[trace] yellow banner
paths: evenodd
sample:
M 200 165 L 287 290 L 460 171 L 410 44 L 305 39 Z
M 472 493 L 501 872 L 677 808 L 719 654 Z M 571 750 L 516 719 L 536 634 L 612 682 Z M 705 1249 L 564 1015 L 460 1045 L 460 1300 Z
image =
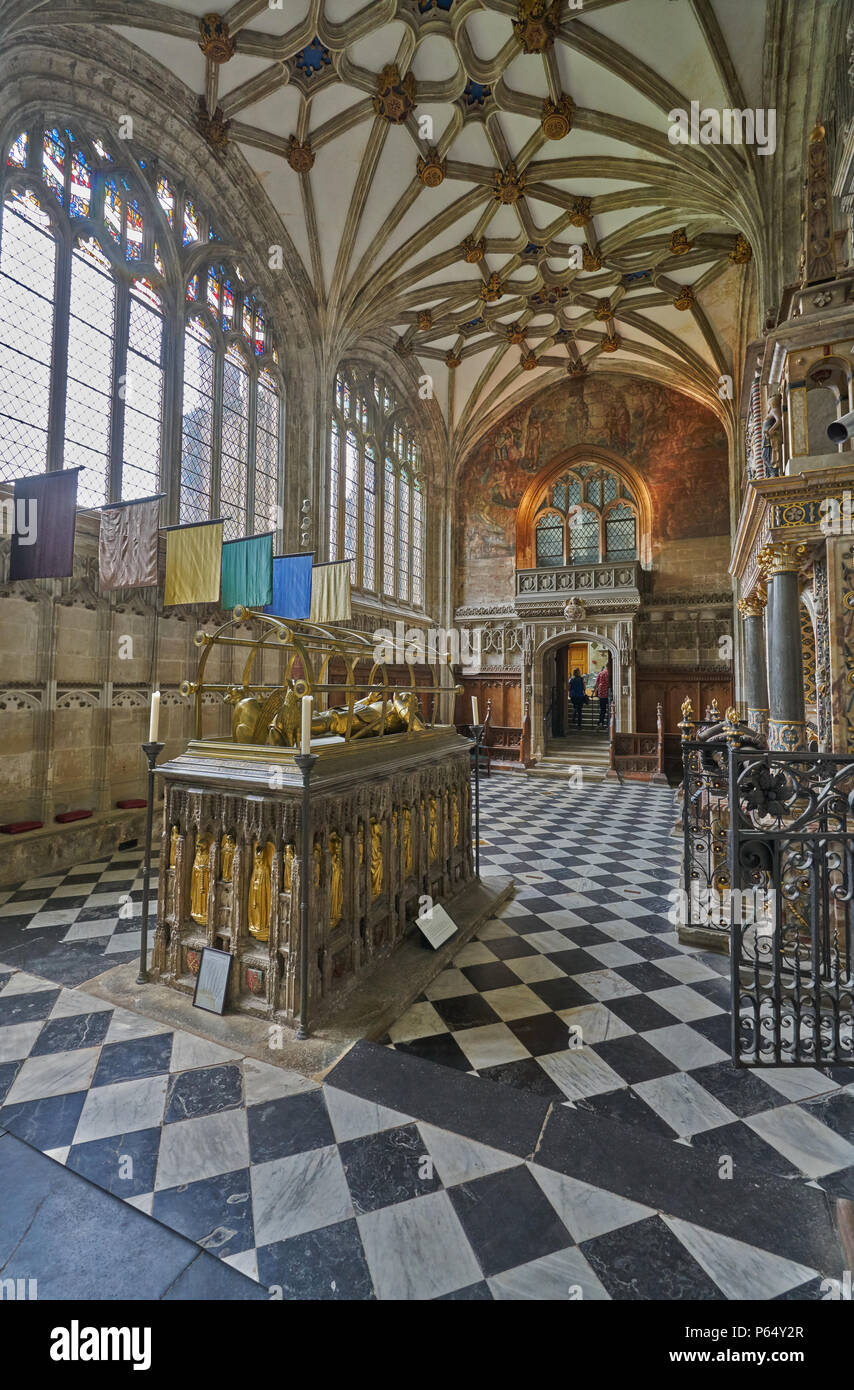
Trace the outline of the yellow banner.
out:
M 222 542 L 222 522 L 218 521 L 178 528 L 167 532 L 164 606 L 176 606 L 203 603 L 218 603 L 220 598 Z
M 351 594 L 351 561 L 343 561 L 314 566 L 312 570 L 310 621 L 319 624 L 350 621 L 352 617 Z

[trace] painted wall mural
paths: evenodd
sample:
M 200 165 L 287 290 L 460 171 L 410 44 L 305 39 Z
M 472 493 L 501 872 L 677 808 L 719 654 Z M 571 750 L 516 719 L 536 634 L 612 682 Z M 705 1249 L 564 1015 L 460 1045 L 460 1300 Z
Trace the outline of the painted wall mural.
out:
M 661 385 L 627 375 L 605 374 L 557 384 L 512 411 L 483 438 L 463 465 L 457 481 L 457 570 L 462 582 L 460 601 L 469 601 L 467 576 L 483 584 L 487 567 L 506 577 L 508 561 L 515 567 L 515 511 L 531 477 L 567 450 L 582 443 L 605 448 L 618 455 L 646 478 L 653 504 L 653 544 L 729 534 L 727 441 L 722 426 L 711 412 L 693 400 Z M 495 568 L 477 562 L 497 561 Z

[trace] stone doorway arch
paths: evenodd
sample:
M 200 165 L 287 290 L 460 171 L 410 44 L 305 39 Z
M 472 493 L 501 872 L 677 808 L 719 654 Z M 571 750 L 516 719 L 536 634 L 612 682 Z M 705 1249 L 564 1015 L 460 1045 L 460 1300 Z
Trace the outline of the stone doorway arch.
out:
M 630 699 L 623 694 L 623 662 L 619 645 L 611 637 L 581 623 L 573 625 L 569 624 L 544 638 L 534 647 L 531 671 L 531 719 L 532 753 L 534 761 L 542 760 L 546 743 L 545 717 L 549 702 L 549 688 L 547 684 L 547 663 L 557 648 L 575 642 L 593 642 L 606 649 L 612 657 L 612 684 L 616 705 L 616 726 L 618 730 L 630 727 Z

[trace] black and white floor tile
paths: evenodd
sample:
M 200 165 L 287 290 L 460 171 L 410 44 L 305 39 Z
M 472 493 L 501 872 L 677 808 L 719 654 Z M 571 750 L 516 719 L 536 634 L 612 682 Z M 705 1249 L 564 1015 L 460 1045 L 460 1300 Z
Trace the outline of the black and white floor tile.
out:
M 486 1093 L 478 1104 L 465 1106 L 491 1136 L 499 1128 L 507 1148 L 425 1119 L 454 1078 L 444 1069 L 401 1057 L 392 1063 L 413 1071 L 403 1084 L 417 1115 L 360 1095 L 393 1059 L 390 1049 L 362 1043 L 353 1090 L 346 1070 L 322 1086 L 277 1066 L 262 1062 L 18 970 L 0 976 L 0 1127 L 288 1299 L 738 1298 L 750 1286 L 752 1297 L 811 1297 L 816 1288 L 834 1289 L 839 1276 L 829 1243 L 787 1247 L 785 1229 L 805 1223 L 790 1219 L 742 1241 L 721 1230 L 714 1212 L 692 1222 L 678 1202 L 663 1208 L 656 1192 L 623 1195 L 610 1176 L 604 1186 L 562 1171 L 567 1146 L 558 1140 L 559 1161 L 535 1151 L 553 1107 L 544 1101 L 527 1133 L 488 1112 L 509 1098 L 506 1089 L 460 1077 Z M 443 1117 L 451 1125 L 457 1101 L 450 1095 Z M 812 1207 L 807 1228 L 817 1228 Z
M 834 1196 L 854 1196 L 853 1087 L 846 1072 L 741 1072 L 727 1061 L 727 963 L 719 956 L 681 948 L 667 916 L 678 860 L 672 793 L 642 786 L 574 788 L 495 777 L 483 787 L 481 872 L 513 873 L 518 894 L 499 920 L 490 921 L 394 1027 L 388 1045 L 357 1044 L 322 1084 L 108 1004 L 81 983 L 137 954 L 141 853 L 134 850 L 0 893 L 0 1131 L 5 1130 L 287 1299 L 823 1298 L 843 1272 L 830 1210 Z M 732 1159 L 732 1180 L 719 1180 L 723 1154 Z
M 729 962 L 725 956 L 680 945 L 669 916 L 678 882 L 680 843 L 671 833 L 677 813 L 673 792 L 646 785 L 546 790 L 492 779 L 482 787 L 481 873 L 512 873 L 518 889 L 514 901 L 470 942 L 389 1032 L 394 1048 L 583 1110 L 718 1153 L 778 1177 L 799 1176 L 818 1183 L 834 1196 L 854 1198 L 854 1073 L 849 1069 L 739 1069 L 730 1063 Z

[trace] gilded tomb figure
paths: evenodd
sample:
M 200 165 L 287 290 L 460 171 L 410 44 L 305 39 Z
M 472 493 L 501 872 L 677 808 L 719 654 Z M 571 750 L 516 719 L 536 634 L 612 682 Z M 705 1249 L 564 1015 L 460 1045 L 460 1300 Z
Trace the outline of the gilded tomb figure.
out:
M 268 941 L 271 903 L 272 864 L 275 853 L 275 845 L 269 841 L 264 845 L 255 843 L 253 850 L 253 863 L 248 902 L 248 923 L 249 931 L 257 940 Z
M 372 898 L 378 898 L 382 890 L 383 869 L 382 825 L 375 819 L 371 820 L 371 860 L 370 869 Z
M 335 927 L 340 921 L 343 914 L 343 881 L 342 842 L 340 837 L 336 832 L 332 832 L 330 836 L 331 879 L 330 886 L 330 927 Z
M 234 859 L 236 848 L 236 842 L 234 836 L 228 832 L 222 836 L 220 852 L 220 878 L 224 881 L 230 881 L 232 877 Z
M 295 845 L 290 842 L 285 845 L 283 867 L 283 889 L 286 893 L 291 891 L 293 880 L 295 856 Z
M 438 814 L 436 797 L 432 794 L 429 800 L 429 837 L 430 857 L 432 861 L 438 858 L 439 849 L 438 834 Z
M 201 835 L 197 838 L 191 878 L 191 918 L 203 926 L 207 923 L 207 905 L 210 874 L 210 852 L 211 844 L 209 836 Z
M 180 831 L 178 824 L 173 824 L 171 829 L 170 842 L 169 867 L 174 869 L 176 862 L 177 848 Z

